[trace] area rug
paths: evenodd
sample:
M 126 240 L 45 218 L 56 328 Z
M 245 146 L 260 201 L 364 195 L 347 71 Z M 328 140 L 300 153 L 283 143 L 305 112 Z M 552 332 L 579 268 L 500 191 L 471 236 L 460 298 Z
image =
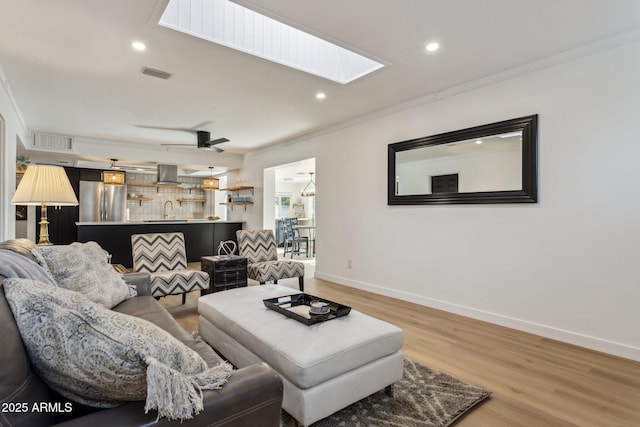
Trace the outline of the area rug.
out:
M 312 424 L 313 427 L 445 427 L 450 425 L 489 396 L 489 391 L 467 384 L 457 379 L 405 358 L 403 379 L 394 384 L 393 397 L 388 396 L 382 390 L 324 419 Z M 282 415 L 282 427 L 294 426 L 296 421 L 283 410 Z

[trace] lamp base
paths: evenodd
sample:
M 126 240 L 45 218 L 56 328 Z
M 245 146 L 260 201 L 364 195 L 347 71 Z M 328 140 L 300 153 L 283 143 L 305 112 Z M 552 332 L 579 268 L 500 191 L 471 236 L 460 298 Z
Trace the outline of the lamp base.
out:
M 53 244 L 49 241 L 49 236 L 48 227 L 49 223 L 47 217 L 47 207 L 44 202 L 41 209 L 41 221 L 39 222 L 40 226 L 40 233 L 39 237 L 38 246 L 48 246 Z

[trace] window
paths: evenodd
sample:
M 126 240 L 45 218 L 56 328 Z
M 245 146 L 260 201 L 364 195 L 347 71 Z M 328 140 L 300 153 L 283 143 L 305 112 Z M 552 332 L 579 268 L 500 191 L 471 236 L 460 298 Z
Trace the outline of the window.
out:
M 291 194 L 276 194 L 275 203 L 275 218 L 285 218 L 290 216 L 291 212 Z
M 442 193 L 458 193 L 458 175 L 456 172 L 455 174 L 441 175 L 431 177 L 431 194 Z

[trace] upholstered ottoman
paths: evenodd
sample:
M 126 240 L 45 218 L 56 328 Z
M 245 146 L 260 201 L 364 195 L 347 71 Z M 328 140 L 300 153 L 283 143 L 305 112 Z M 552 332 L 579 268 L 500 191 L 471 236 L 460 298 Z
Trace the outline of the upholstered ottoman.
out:
M 229 290 L 203 296 L 198 301 L 200 335 L 238 368 L 260 361 L 265 361 L 282 376 L 284 383 L 283 408 L 299 422 L 306 426 L 402 379 L 403 367 L 403 356 L 400 350 L 403 338 L 402 329 L 354 310 L 347 316 L 308 326 L 265 307 L 262 300 L 298 293 L 295 289 L 278 285 L 263 285 Z

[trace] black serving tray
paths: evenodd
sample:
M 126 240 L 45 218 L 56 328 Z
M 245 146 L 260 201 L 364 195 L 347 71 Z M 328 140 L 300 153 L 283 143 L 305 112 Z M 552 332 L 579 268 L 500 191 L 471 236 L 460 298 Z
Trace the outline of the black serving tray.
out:
M 307 325 L 311 325 L 348 315 L 352 307 L 347 306 L 328 300 L 304 293 L 299 293 L 273 298 L 263 300 L 264 305 L 268 308 L 281 313 L 284 315 Z M 309 311 L 311 301 L 319 301 L 328 303 L 329 312 L 325 314 L 310 314 Z

